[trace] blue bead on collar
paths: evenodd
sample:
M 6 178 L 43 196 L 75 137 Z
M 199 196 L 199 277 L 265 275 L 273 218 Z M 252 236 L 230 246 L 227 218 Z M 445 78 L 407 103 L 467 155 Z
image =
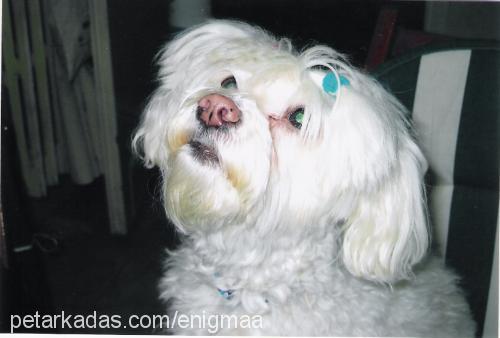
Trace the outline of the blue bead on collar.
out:
M 235 290 L 229 289 L 225 290 L 217 288 L 218 292 L 221 296 L 227 300 L 229 300 L 233 297 L 234 291 Z

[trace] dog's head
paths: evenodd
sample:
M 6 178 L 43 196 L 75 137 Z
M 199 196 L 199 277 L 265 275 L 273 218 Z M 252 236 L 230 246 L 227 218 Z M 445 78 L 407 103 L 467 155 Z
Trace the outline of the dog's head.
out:
M 345 265 L 353 274 L 378 281 L 394 281 L 408 276 L 411 268 L 425 253 L 428 241 L 421 177 L 426 165 L 421 153 L 409 134 L 402 106 L 373 80 L 352 67 L 336 52 L 328 47 L 317 46 L 300 53 L 294 51 L 289 41 L 276 39 L 260 29 L 239 22 L 213 21 L 184 32 L 166 46 L 159 56 L 160 85 L 150 100 L 134 140 L 134 146 L 141 149 L 146 165 L 160 167 L 164 177 L 164 202 L 168 216 L 180 230 L 188 234 L 208 232 L 241 225 L 258 227 L 262 230 L 288 226 L 291 231 L 315 228 L 342 227 L 342 243 L 341 256 Z

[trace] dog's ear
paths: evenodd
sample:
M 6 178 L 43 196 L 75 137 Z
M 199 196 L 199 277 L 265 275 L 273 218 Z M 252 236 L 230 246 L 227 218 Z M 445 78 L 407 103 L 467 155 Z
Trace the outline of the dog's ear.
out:
M 155 91 L 150 99 L 142 115 L 140 124 L 136 130 L 132 140 L 132 148 L 133 152 L 143 159 L 146 167 L 150 168 L 157 166 L 165 169 L 168 155 L 167 138 L 167 129 L 169 116 L 168 111 L 168 107 L 170 103 L 170 91 L 160 88 Z
M 359 197 L 356 207 L 352 215 L 347 221 L 343 240 L 342 255 L 344 263 L 348 270 L 355 275 L 373 280 L 391 283 L 411 276 L 411 269 L 423 256 L 427 250 L 428 242 L 427 222 L 424 193 L 420 177 L 420 170 L 416 154 L 411 149 L 404 149 L 398 156 L 398 162 L 392 170 L 392 176 L 385 179 L 375 191 L 366 192 Z
M 348 88 L 341 94 L 337 113 L 343 121 L 336 121 L 344 130 L 338 132 L 336 142 L 341 142 L 348 150 L 341 151 L 341 160 L 348 164 L 344 174 L 354 197 L 353 208 L 346 220 L 343 236 L 342 257 L 344 264 L 352 274 L 375 281 L 391 283 L 411 277 L 412 266 L 421 260 L 427 251 L 429 240 L 428 225 L 423 177 L 427 164 L 421 152 L 409 132 L 409 126 L 404 117 L 404 108 L 389 94 L 371 79 L 361 78 L 361 82 L 353 81 L 353 86 Z

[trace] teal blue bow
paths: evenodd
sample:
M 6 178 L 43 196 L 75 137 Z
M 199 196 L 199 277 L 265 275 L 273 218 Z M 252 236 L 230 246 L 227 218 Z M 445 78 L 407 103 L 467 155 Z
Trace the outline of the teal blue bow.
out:
M 325 92 L 335 94 L 338 90 L 339 86 L 338 82 L 340 81 L 340 86 L 348 86 L 350 83 L 348 79 L 345 76 L 341 75 L 337 78 L 333 72 L 328 72 L 323 79 L 322 86 L 325 91 Z

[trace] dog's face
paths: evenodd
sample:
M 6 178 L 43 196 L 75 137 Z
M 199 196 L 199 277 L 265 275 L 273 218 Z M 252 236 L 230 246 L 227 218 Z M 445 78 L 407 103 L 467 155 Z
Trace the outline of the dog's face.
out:
M 178 228 L 187 233 L 203 233 L 241 225 L 260 227 L 290 227 L 289 231 L 314 227 L 332 227 L 339 223 L 345 225 L 343 257 L 346 265 L 353 273 L 377 280 L 393 280 L 405 275 L 411 265 L 421 257 L 427 245 L 426 227 L 421 199 L 420 179 L 423 161 L 419 151 L 408 134 L 400 105 L 373 81 L 351 67 L 334 51 L 326 47 L 315 47 L 300 54 L 294 52 L 288 40 L 277 40 L 260 30 L 241 23 L 215 21 L 183 33 L 167 46 L 160 57 L 160 86 L 151 99 L 135 139 L 142 147 L 146 163 L 160 167 L 164 177 L 164 203 L 168 215 Z M 329 79 L 335 82 L 333 87 L 327 83 Z

